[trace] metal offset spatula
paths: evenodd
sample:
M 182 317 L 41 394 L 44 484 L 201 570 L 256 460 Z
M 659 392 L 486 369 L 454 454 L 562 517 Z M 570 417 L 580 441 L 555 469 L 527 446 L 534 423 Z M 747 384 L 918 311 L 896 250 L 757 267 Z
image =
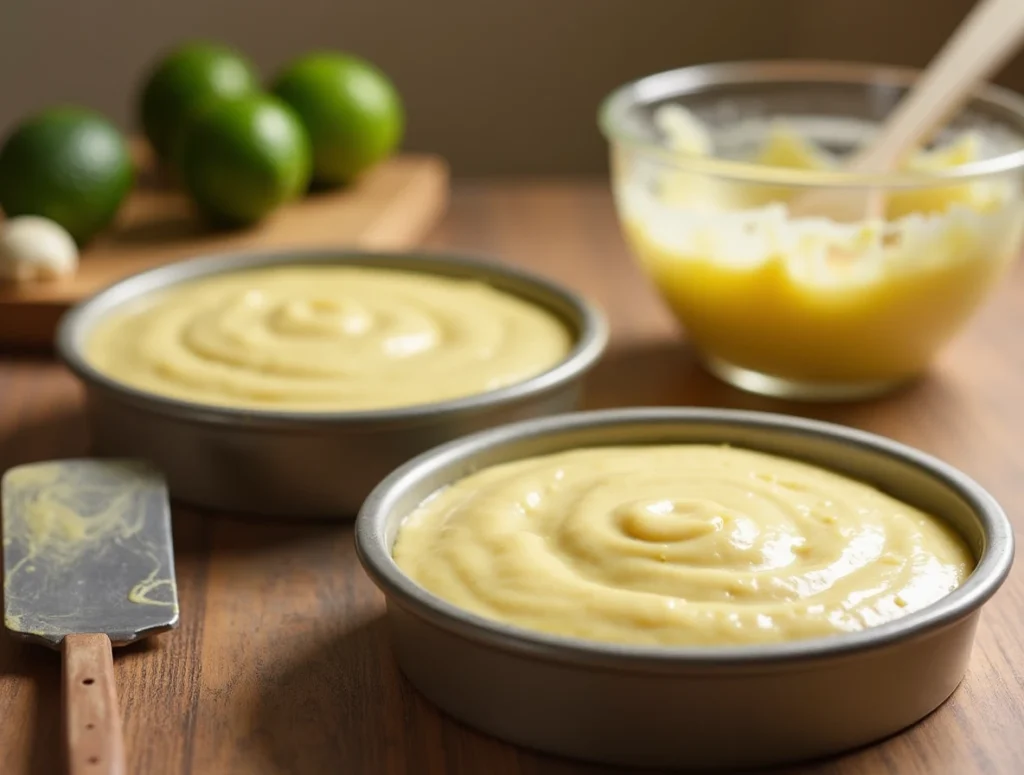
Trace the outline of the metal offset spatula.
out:
M 123 645 L 176 626 L 179 617 L 167 488 L 162 474 L 144 462 L 132 460 L 72 459 L 25 465 L 9 469 L 2 479 L 4 582 L 4 622 L 7 629 L 19 636 L 63 651 L 63 699 L 69 773 L 75 775 L 122 775 L 125 771 L 125 754 L 113 670 L 112 645 Z

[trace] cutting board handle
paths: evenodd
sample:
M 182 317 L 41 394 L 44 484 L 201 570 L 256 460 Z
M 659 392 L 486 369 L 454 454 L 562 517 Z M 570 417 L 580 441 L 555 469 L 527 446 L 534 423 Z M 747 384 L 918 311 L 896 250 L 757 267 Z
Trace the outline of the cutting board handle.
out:
M 63 689 L 65 730 L 69 775 L 124 775 L 126 771 L 122 728 L 114 676 L 111 641 L 106 634 L 74 634 L 65 637 L 63 643 Z

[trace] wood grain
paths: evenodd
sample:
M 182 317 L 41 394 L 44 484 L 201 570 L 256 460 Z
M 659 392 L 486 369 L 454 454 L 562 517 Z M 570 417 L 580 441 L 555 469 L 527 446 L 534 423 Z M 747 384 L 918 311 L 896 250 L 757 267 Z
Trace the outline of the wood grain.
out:
M 182 616 L 181 629 L 116 654 L 130 772 L 151 775 L 320 775 L 326 773 L 441 775 L 584 775 L 615 772 L 519 750 L 475 732 L 440 715 L 401 678 L 390 656 L 381 597 L 356 564 L 350 526 L 253 522 L 175 508 L 174 525 Z M 526 182 L 460 184 L 448 215 L 429 240 L 434 247 L 495 256 L 571 284 L 605 307 L 614 330 L 611 350 L 588 382 L 588 406 L 651 405 L 711 405 L 800 413 L 880 432 L 938 455 L 975 477 L 1001 501 L 1019 530 L 1024 524 L 1024 413 L 1019 406 L 1024 390 L 1024 267 L 1018 267 L 973 324 L 942 357 L 927 378 L 886 399 L 840 406 L 803 406 L 750 396 L 728 388 L 701 372 L 663 305 L 627 256 L 603 182 Z M 915 728 L 880 745 L 824 762 L 793 768 L 791 772 L 820 775 L 1018 775 L 1024 771 L 1024 568 L 1019 562 L 1003 589 L 986 608 L 968 677 L 949 702 Z M 78 387 L 62 369 L 41 359 L 0 359 L 0 469 L 18 463 L 82 453 L 87 448 Z M 53 741 L 59 732 L 59 661 L 53 653 L 0 636 L 0 772 L 9 775 L 60 772 Z
M 449 187 L 447 164 L 440 157 L 424 154 L 397 155 L 376 167 L 350 188 L 315 193 L 284 207 L 253 228 L 213 231 L 201 221 L 183 192 L 158 180 L 142 145 L 133 149 L 142 173 L 135 191 L 125 204 L 114 227 L 84 249 L 76 276 L 50 283 L 18 284 L 0 283 L 0 345 L 37 346 L 50 344 L 57 319 L 71 304 L 128 275 L 174 261 L 225 251 L 331 246 L 398 249 L 416 245 L 434 227 L 447 206 Z
M 70 775 L 122 775 L 126 772 L 125 751 L 112 656 L 112 647 L 109 637 L 104 634 L 72 634 L 65 637 L 62 645 L 64 726 L 68 771 Z

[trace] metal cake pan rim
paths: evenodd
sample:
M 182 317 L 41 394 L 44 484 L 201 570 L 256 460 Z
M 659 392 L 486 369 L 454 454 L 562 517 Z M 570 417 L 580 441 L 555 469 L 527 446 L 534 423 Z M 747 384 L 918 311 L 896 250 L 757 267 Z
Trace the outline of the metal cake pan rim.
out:
M 55 337 L 56 352 L 63 363 L 87 386 L 150 411 L 195 422 L 226 424 L 254 429 L 309 428 L 340 425 L 351 429 L 407 422 L 432 421 L 500 407 L 535 397 L 581 378 L 600 360 L 608 342 L 608 325 L 604 313 L 593 303 L 564 285 L 528 271 L 460 253 L 412 250 L 392 251 L 322 248 L 298 248 L 266 250 L 246 250 L 202 255 L 135 273 L 111 284 L 73 306 L 60 319 Z M 245 269 L 332 263 L 408 270 L 437 275 L 495 281 L 495 287 L 555 313 L 568 325 L 575 327 L 573 348 L 555 366 L 526 380 L 497 389 L 450 400 L 375 410 L 311 412 L 240 408 L 178 399 L 135 388 L 108 376 L 90 364 L 83 351 L 83 341 L 92 325 L 110 310 L 181 283 Z
M 804 665 L 811 661 L 849 657 L 925 636 L 951 626 L 979 609 L 1000 588 L 1012 565 L 1014 550 L 1013 528 L 999 504 L 982 486 L 960 470 L 931 455 L 883 436 L 831 423 L 779 414 L 728 409 L 651 407 L 583 411 L 517 422 L 465 436 L 437 447 L 406 462 L 378 484 L 365 501 L 356 521 L 356 550 L 363 567 L 389 601 L 447 631 L 486 646 L 542 660 L 609 670 L 672 672 L 699 669 L 757 669 Z M 585 427 L 634 425 L 641 423 L 727 425 L 754 427 L 774 432 L 823 438 L 907 463 L 949 488 L 967 503 L 983 531 L 985 546 L 973 572 L 959 588 L 933 604 L 891 622 L 852 633 L 768 645 L 704 647 L 630 646 L 548 634 L 492 620 L 461 609 L 422 588 L 397 568 L 384 535 L 389 514 L 400 494 L 430 473 L 523 438 L 550 436 Z

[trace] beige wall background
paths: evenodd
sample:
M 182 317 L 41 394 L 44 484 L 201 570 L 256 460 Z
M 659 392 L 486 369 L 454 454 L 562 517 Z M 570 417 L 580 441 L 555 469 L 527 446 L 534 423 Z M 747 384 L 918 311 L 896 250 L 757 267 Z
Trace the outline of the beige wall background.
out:
M 973 0 L 163 0 L 0 0 L 0 132 L 30 110 L 65 100 L 101 108 L 125 128 L 133 127 L 134 95 L 147 66 L 160 51 L 187 37 L 218 38 L 245 50 L 267 75 L 293 55 L 318 47 L 344 48 L 372 59 L 393 77 L 405 97 L 409 118 L 406 148 L 437 151 L 449 158 L 457 175 L 592 173 L 605 169 L 605 148 L 594 122 L 597 103 L 613 87 L 633 77 L 687 64 L 726 59 L 816 57 L 923 65 L 971 6 Z M 996 80 L 1024 92 L 1024 57 L 1016 57 Z

